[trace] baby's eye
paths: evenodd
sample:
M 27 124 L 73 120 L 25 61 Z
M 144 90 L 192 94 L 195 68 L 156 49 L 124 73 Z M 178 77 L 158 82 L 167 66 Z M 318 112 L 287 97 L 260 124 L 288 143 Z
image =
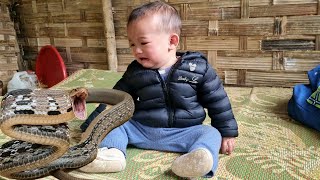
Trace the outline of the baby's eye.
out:
M 134 47 L 136 45 L 132 44 L 129 44 L 130 47 Z
M 145 45 L 149 43 L 148 42 L 142 42 L 141 45 Z

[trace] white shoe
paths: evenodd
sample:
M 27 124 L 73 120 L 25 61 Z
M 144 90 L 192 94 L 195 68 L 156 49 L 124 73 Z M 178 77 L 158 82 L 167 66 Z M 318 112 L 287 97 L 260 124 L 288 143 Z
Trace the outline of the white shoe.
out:
M 213 158 L 211 154 L 207 149 L 203 148 L 199 148 L 183 155 L 178 157 L 179 158 L 175 159 L 172 165 L 172 170 L 177 176 L 184 177 L 192 178 L 193 177 L 200 177 L 204 176 L 210 172 L 212 168 L 213 164 Z
M 114 148 L 109 149 L 105 147 L 103 148 L 99 148 L 98 150 L 96 159 L 90 163 L 85 166 L 80 168 L 79 170 L 84 172 L 95 173 L 114 172 L 119 172 L 125 169 L 126 165 L 126 160 L 124 155 L 123 152 L 118 149 Z

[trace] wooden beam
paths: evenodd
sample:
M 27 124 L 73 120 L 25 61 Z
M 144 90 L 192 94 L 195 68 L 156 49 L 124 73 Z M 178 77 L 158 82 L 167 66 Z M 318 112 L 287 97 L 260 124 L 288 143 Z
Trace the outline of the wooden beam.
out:
M 112 5 L 111 0 L 102 0 L 103 16 L 105 39 L 106 39 L 106 43 L 107 59 L 108 69 L 114 72 L 116 72 L 118 67 L 117 53 L 116 49 L 116 45 L 115 34 L 113 16 L 112 9 Z

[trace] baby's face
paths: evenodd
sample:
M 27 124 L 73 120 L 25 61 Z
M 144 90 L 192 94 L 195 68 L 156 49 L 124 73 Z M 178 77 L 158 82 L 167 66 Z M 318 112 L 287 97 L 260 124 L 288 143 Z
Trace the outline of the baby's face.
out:
M 175 51 L 174 49 L 174 54 L 170 48 L 170 44 L 171 34 L 166 32 L 161 31 L 159 27 L 159 20 L 157 16 L 152 16 L 152 15 L 148 17 L 144 17 L 129 24 L 127 29 L 129 44 L 133 54 L 137 60 L 143 67 L 153 69 L 159 69 L 171 66 L 176 60 Z

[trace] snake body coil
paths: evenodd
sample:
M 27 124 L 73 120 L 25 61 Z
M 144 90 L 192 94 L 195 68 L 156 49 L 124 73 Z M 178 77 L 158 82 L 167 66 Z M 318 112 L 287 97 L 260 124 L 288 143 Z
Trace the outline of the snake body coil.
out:
M 3 144 L 0 148 L 0 175 L 10 178 L 19 179 L 33 179 L 50 175 L 51 174 L 61 177 L 65 170 L 67 171 L 81 167 L 89 163 L 95 159 L 97 152 L 98 145 L 107 134 L 113 129 L 119 126 L 125 122 L 132 116 L 134 109 L 134 103 L 131 96 L 124 92 L 112 89 L 88 89 L 87 103 L 104 103 L 114 105 L 100 114 L 92 121 L 82 137 L 81 141 L 76 145 L 70 148 L 69 137 L 69 130 L 66 122 L 75 118 L 73 107 L 72 109 L 73 102 L 69 92 L 61 90 L 51 90 L 20 90 L 9 93 L 2 98 L 1 108 L 0 127 L 3 133 L 15 139 Z

